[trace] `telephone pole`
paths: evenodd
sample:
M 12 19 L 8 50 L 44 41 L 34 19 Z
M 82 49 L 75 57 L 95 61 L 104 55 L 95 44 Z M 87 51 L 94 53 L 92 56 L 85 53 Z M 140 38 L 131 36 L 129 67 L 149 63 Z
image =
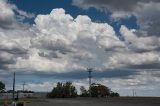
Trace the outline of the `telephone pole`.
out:
M 133 88 L 132 93 L 133 91 L 133 97 L 136 96 L 136 92 Z
M 23 93 L 24 91 L 24 90 L 26 83 L 25 82 L 22 84 L 23 88 Z
M 92 84 L 91 80 L 92 76 L 91 74 L 93 69 L 91 68 L 89 68 L 87 69 L 89 74 L 88 73 L 89 83 L 89 94 L 91 98 L 91 82 Z
M 13 98 L 12 96 L 13 101 L 15 98 L 15 71 L 13 74 L 13 96 L 12 94 Z

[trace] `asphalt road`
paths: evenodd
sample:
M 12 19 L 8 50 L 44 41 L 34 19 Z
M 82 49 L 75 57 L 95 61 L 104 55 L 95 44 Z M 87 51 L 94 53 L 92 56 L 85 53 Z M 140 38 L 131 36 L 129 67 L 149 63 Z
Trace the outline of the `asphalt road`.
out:
M 102 98 L 104 99 L 100 98 L 81 98 L 65 99 L 36 99 L 29 103 L 26 103 L 26 106 L 160 106 L 160 98 L 135 98 L 137 97 L 133 98 L 125 98 L 121 97 L 123 98 Z

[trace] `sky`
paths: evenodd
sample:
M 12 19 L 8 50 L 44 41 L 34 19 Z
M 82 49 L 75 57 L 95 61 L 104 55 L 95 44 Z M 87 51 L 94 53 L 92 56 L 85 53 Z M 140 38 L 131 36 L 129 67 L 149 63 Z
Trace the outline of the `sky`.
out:
M 93 75 L 92 82 L 106 85 L 114 91 L 119 93 L 123 96 L 132 96 L 134 90 L 137 96 L 160 96 L 160 29 L 160 1 L 158 0 L 0 0 L 0 80 L 6 84 L 6 90 L 12 89 L 13 72 L 16 72 L 16 90 L 22 90 L 24 81 L 26 84 L 24 89 L 36 91 L 51 91 L 57 82 L 62 82 L 71 81 L 76 87 L 78 89 L 82 86 L 88 87 L 88 78 L 87 68 L 93 68 L 92 77 Z

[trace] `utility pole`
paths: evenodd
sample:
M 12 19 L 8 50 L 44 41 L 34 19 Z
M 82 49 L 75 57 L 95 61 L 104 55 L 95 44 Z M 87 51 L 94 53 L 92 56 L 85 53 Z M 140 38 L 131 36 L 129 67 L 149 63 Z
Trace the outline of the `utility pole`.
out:
M 23 92 L 24 92 L 24 88 L 26 84 L 25 82 L 22 84 L 23 88 Z
M 89 80 L 89 94 L 91 98 L 91 82 L 92 74 L 91 76 L 92 70 L 92 68 L 89 68 L 87 69 L 89 74 L 88 76 Z
M 14 71 L 13 78 L 13 96 L 12 94 L 13 98 L 12 98 L 14 101 L 15 97 L 15 73 Z
M 135 92 L 133 88 L 132 93 L 133 91 L 133 98 L 135 96 Z

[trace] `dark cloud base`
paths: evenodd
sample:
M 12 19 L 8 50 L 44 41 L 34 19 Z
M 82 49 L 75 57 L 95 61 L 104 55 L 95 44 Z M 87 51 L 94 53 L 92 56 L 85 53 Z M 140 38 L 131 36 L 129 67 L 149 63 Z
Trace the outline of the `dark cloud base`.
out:
M 30 75 L 32 76 L 36 76 L 40 78 L 50 78 L 64 80 L 70 79 L 75 80 L 85 79 L 88 78 L 88 72 L 84 70 L 82 71 L 81 71 L 75 70 L 77 71 L 60 73 L 50 72 L 43 72 L 35 73 L 33 70 L 33 73 L 29 73 L 23 72 L 25 73 L 21 72 L 16 74 L 20 75 L 24 76 L 22 75 L 28 76 L 28 79 Z M 92 77 L 96 79 L 103 78 L 127 78 L 132 75 L 138 75 L 138 71 L 128 70 L 108 70 L 106 71 L 93 71 L 92 76 Z

